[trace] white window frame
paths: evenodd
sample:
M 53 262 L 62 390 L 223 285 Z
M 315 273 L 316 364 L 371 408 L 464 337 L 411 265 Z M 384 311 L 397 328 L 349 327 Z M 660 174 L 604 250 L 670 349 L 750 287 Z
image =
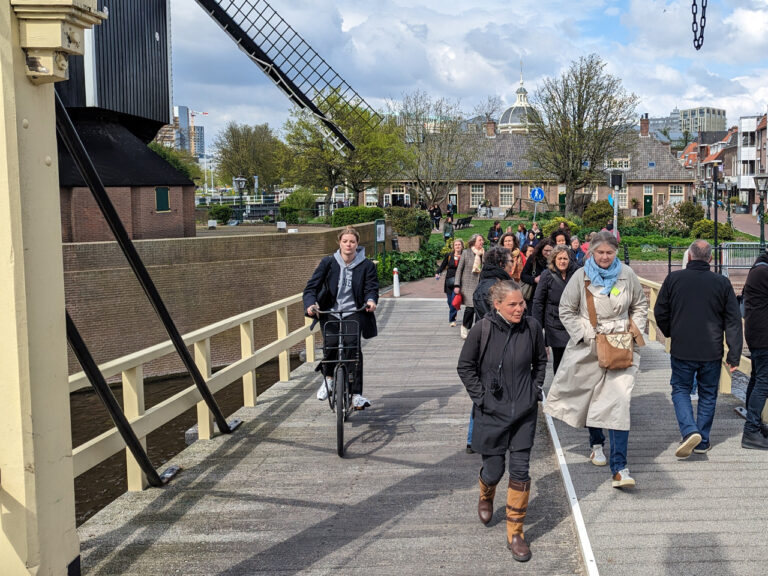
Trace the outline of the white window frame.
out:
M 684 199 L 684 186 L 681 184 L 669 184 L 668 196 L 670 205 L 676 204 L 682 202 Z
M 485 201 L 485 184 L 470 184 L 470 206 L 475 209 L 479 204 Z
M 646 196 L 653 196 L 654 189 L 653 185 L 644 185 L 643 190 L 643 195 Z
M 510 207 L 514 204 L 515 200 L 514 184 L 500 184 L 499 189 L 499 202 L 501 207 Z
M 618 204 L 619 209 L 628 209 L 628 191 L 626 186 L 623 187 L 618 190 L 618 198 L 619 206 Z
M 378 206 L 378 188 L 370 188 L 365 191 L 365 206 Z

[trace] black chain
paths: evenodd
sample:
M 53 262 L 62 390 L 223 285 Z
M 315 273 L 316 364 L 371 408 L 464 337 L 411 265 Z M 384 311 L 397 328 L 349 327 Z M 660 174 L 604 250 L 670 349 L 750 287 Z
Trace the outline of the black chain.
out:
M 696 50 L 698 50 L 703 46 L 704 36 L 704 31 L 706 24 L 706 16 L 707 0 L 701 0 L 701 16 L 698 23 L 697 20 L 697 15 L 698 9 L 696 0 L 692 0 L 692 7 L 691 9 L 693 18 L 692 25 L 693 37 L 694 35 L 693 44 Z

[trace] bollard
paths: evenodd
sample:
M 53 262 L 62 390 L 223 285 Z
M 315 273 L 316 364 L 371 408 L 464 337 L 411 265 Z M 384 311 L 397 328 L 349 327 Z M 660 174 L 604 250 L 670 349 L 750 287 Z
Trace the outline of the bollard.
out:
M 400 286 L 398 270 L 397 268 L 393 268 L 393 297 L 400 297 Z

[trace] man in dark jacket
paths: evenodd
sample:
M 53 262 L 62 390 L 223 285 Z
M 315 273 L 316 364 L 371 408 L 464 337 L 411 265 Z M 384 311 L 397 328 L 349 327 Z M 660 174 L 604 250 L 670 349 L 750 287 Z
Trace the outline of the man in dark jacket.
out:
M 503 247 L 497 246 L 492 248 L 485 254 L 478 284 L 473 296 L 473 301 L 475 312 L 475 316 L 478 320 L 486 316 L 491 308 L 489 301 L 489 295 L 490 289 L 494 284 L 500 280 L 511 280 L 510 272 L 514 264 L 512 259 L 510 250 Z
M 748 274 L 743 290 L 745 317 L 745 338 L 751 354 L 752 368 L 752 376 L 746 398 L 747 415 L 742 438 L 742 448 L 768 450 L 768 439 L 763 434 L 765 428 L 762 423 L 762 414 L 768 395 L 768 254 L 763 253 L 758 258 Z
M 705 240 L 695 240 L 689 248 L 690 260 L 686 268 L 668 275 L 661 287 L 654 311 L 658 326 L 664 335 L 671 338 L 672 398 L 682 438 L 675 454 L 679 458 L 686 458 L 692 453 L 707 453 L 710 448 L 710 432 L 715 412 L 717 393 L 723 351 L 723 332 L 729 349 L 726 360 L 732 373 L 739 365 L 742 348 L 742 326 L 739 308 L 732 286 L 726 278 L 710 271 L 711 247 Z M 694 416 L 690 397 L 695 373 L 698 382 L 699 398 L 696 419 Z

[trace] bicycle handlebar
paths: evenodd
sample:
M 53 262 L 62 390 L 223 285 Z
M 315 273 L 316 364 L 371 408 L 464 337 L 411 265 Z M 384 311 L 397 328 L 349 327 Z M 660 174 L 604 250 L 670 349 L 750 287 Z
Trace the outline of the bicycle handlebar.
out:
M 339 310 L 321 310 L 318 308 L 314 308 L 316 314 L 350 314 L 363 311 L 367 308 L 367 303 L 359 308 L 354 308 Z

